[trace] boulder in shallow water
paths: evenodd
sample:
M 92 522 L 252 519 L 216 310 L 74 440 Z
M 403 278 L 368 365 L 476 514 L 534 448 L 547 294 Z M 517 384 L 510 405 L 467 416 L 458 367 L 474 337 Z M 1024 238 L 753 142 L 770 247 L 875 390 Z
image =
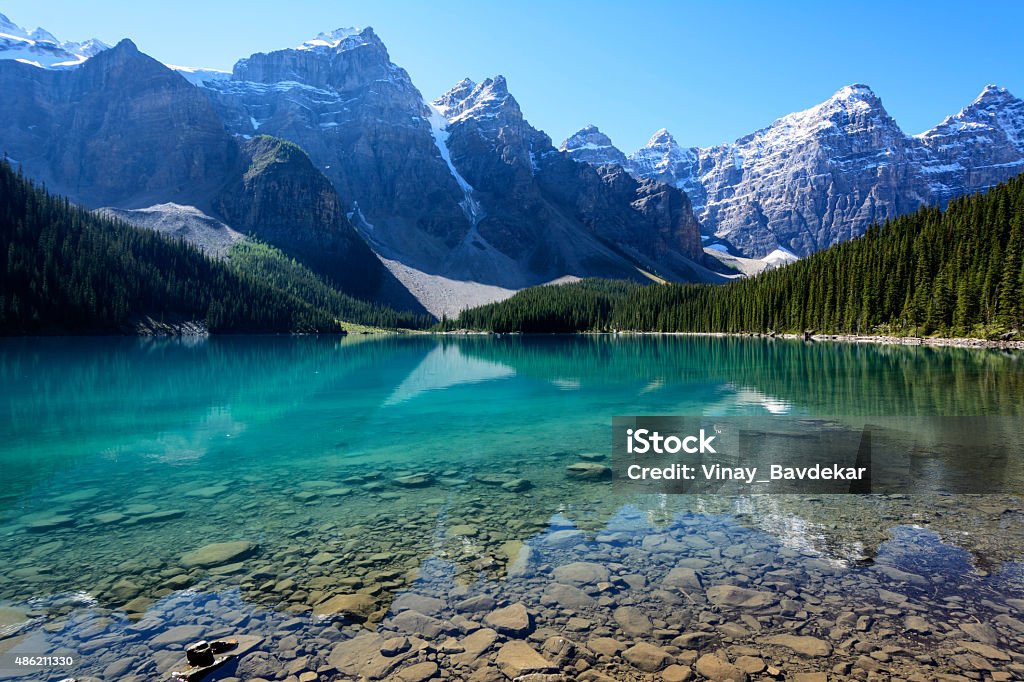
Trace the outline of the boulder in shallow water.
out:
M 520 640 L 511 640 L 503 645 L 499 651 L 495 660 L 499 668 L 508 678 L 513 679 L 531 673 L 538 673 L 553 672 L 556 668 L 538 653 L 534 648 L 524 641 Z
M 259 547 L 256 543 L 246 540 L 209 544 L 182 555 L 180 561 L 181 565 L 187 568 L 199 567 L 206 568 L 233 563 L 250 556 Z
M 502 634 L 513 637 L 525 637 L 532 629 L 532 618 L 525 605 L 521 603 L 515 603 L 509 606 L 493 611 L 484 618 L 484 622 L 490 627 Z
M 179 518 L 185 515 L 185 511 L 178 509 L 169 509 L 165 510 L 160 510 L 140 515 L 129 519 L 126 523 L 133 525 L 139 524 L 156 523 Z
M 502 489 L 509 492 L 523 492 L 532 488 L 533 484 L 529 480 L 522 478 L 516 478 L 506 482 L 501 485 Z
M 703 589 L 702 582 L 698 573 L 692 568 L 681 566 L 676 566 L 670 570 L 662 582 L 667 586 L 673 587 L 685 592 L 698 592 Z
M 653 625 L 650 619 L 639 608 L 631 606 L 621 606 L 613 612 L 613 617 L 625 634 L 634 637 L 649 635 L 653 629 Z
M 425 487 L 433 484 L 435 479 L 433 475 L 425 472 L 420 472 L 396 477 L 392 480 L 397 486 L 413 488 L 416 487 Z
M 758 608 L 766 606 L 774 601 L 774 596 L 770 593 L 743 588 L 731 585 L 716 585 L 708 588 L 706 593 L 709 601 L 719 606 L 726 606 L 748 608 Z
M 581 480 L 601 480 L 610 479 L 612 472 L 610 468 L 604 465 L 591 462 L 579 462 L 568 466 L 566 472 L 569 477 Z
M 821 657 L 830 655 L 832 652 L 832 646 L 827 641 L 809 636 L 803 636 L 784 634 L 770 637 L 763 641 L 768 644 L 785 647 L 803 656 L 814 657 Z
M 737 667 L 726 661 L 712 654 L 704 654 L 696 661 L 696 669 L 698 673 L 709 680 L 717 682 L 747 682 L 748 677 L 746 673 Z
M 43 532 L 71 526 L 75 524 L 76 520 L 70 516 L 59 514 L 40 514 L 23 517 L 23 520 L 26 528 L 32 532 Z
M 509 474 L 494 473 L 494 474 L 486 473 L 488 474 L 478 474 L 474 476 L 474 480 L 484 485 L 501 486 L 517 478 Z
M 436 663 L 431 661 L 425 661 L 402 668 L 396 674 L 397 679 L 403 682 L 426 682 L 429 680 L 434 679 L 438 672 L 438 667 Z
M 556 567 L 553 571 L 554 578 L 559 582 L 575 586 L 594 585 L 600 582 L 608 582 L 610 575 L 608 569 L 601 564 L 590 562 L 573 562 Z
M 666 651 L 656 646 L 644 642 L 640 642 L 622 652 L 622 656 L 634 667 L 642 671 L 651 673 L 660 670 L 674 660 Z
M 319 617 L 339 616 L 362 622 L 366 620 L 377 608 L 376 600 L 368 594 L 358 593 L 337 595 L 313 607 L 313 614 Z

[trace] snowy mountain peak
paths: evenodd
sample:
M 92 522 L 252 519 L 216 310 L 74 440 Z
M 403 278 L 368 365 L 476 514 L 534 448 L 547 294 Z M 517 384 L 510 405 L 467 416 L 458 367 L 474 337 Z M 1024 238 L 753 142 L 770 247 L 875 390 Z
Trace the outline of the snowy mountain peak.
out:
M 562 151 L 569 151 L 584 148 L 603 148 L 612 146 L 612 142 L 610 138 L 599 130 L 597 126 L 589 124 L 572 135 L 561 143 L 559 149 Z
M 836 91 L 830 99 L 842 101 L 856 101 L 868 99 L 878 100 L 877 96 L 869 86 L 864 84 L 854 83 L 843 87 Z
M 0 13 L 0 34 L 12 35 L 18 37 L 26 38 L 28 37 L 22 28 L 15 24 L 4 14 Z
M 895 140 L 902 139 L 905 135 L 885 110 L 880 99 L 867 85 L 853 83 L 838 90 L 827 100 L 806 110 L 795 112 L 779 118 L 769 126 L 736 141 L 736 146 L 745 146 L 755 142 L 758 156 L 770 149 L 778 151 L 811 138 L 839 136 L 843 137 L 853 134 L 866 134 L 870 131 L 877 131 L 881 136 Z
M 1004 106 L 1019 101 L 1016 97 L 1005 88 L 990 84 L 986 86 L 974 101 L 965 109 L 978 108 L 984 108 Z
M 966 149 L 981 143 L 998 146 L 1003 139 L 1016 150 L 1018 155 L 1024 155 L 1024 101 L 1017 98 L 1005 88 L 989 84 L 973 102 L 954 115 L 946 118 L 937 126 L 916 136 L 929 146 L 939 148 L 946 152 L 954 148 Z M 1013 166 L 1024 168 L 1024 160 L 1017 158 L 1001 158 L 993 161 L 1007 167 Z
M 860 115 L 876 113 L 887 116 L 880 99 L 869 86 L 861 84 L 852 84 L 839 89 L 826 101 L 805 111 L 789 115 L 798 117 L 802 115 L 814 116 L 821 118 L 831 118 L 838 112 L 849 115 Z
M 302 50 L 330 49 L 339 51 L 358 47 L 367 43 L 374 35 L 372 28 L 345 27 L 336 29 L 333 31 L 320 33 L 314 38 L 304 42 L 295 49 Z
M 613 163 L 625 166 L 626 158 L 624 154 L 614 146 L 610 138 L 599 130 L 597 126 L 590 124 L 578 131 L 562 142 L 558 150 L 566 153 L 575 161 L 588 163 L 597 166 Z
M 56 45 L 60 43 L 55 36 L 41 27 L 37 27 L 29 33 L 28 38 L 37 42 L 38 43 L 50 43 Z
M 470 79 L 464 79 L 432 103 L 451 123 L 469 118 L 480 119 L 496 119 L 505 111 L 521 116 L 517 102 L 508 92 L 506 80 L 501 74 L 492 78 L 488 78 L 476 85 Z
M 99 52 L 110 47 L 95 38 L 84 42 L 62 42 L 46 30 L 38 27 L 29 32 L 17 25 L 4 15 L 0 13 L 0 59 L 17 61 L 40 68 L 51 69 L 64 69 L 78 66 Z
M 661 128 L 652 135 L 646 146 L 648 148 L 672 147 L 677 146 L 677 142 L 668 130 L 664 128 Z
M 504 76 L 499 74 L 492 79 L 486 79 L 491 81 L 492 90 L 506 94 L 508 93 L 506 80 Z
M 477 86 L 475 82 L 468 78 L 463 78 L 451 88 L 431 103 L 441 114 L 447 118 L 461 103 L 465 101 Z

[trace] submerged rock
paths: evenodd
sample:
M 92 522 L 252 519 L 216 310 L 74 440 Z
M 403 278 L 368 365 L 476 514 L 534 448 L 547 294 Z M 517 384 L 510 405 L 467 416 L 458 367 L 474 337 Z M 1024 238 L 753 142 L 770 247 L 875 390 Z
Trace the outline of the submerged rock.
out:
M 771 645 L 781 646 L 789 649 L 801 655 L 811 657 L 821 657 L 830 655 L 832 652 L 832 646 L 827 641 L 809 636 L 803 636 L 783 634 L 766 638 L 764 642 Z
M 590 462 L 578 462 L 567 467 L 566 472 L 569 477 L 584 480 L 602 480 L 611 478 L 612 472 L 610 468 L 604 465 Z
M 206 486 L 186 491 L 184 494 L 189 497 L 196 497 L 206 499 L 216 497 L 228 492 L 229 488 L 225 485 L 221 484 L 215 484 L 217 485 Z
M 712 654 L 704 654 L 696 661 L 696 669 L 698 673 L 709 680 L 716 682 L 747 682 L 748 676 L 744 671 L 728 662 Z
M 485 624 L 502 634 L 515 637 L 522 637 L 528 634 L 532 629 L 532 618 L 524 603 L 515 603 L 509 606 L 490 612 L 484 619 Z
M 653 630 L 653 625 L 649 618 L 638 608 L 631 606 L 624 606 L 614 610 L 613 617 L 625 634 L 635 637 L 649 634 Z
M 695 591 L 699 591 L 703 589 L 703 585 L 698 573 L 692 568 L 677 566 L 670 571 L 662 582 L 667 586 L 676 588 L 686 592 Z
M 313 613 L 317 617 L 339 616 L 363 622 L 377 609 L 377 601 L 371 596 L 364 593 L 337 595 L 314 606 Z
M 743 588 L 731 585 L 715 585 L 707 589 L 706 593 L 709 600 L 716 605 L 749 608 L 758 608 L 766 606 L 774 601 L 774 596 L 770 593 Z
M 36 532 L 43 532 L 75 525 L 76 521 L 73 517 L 59 514 L 52 514 L 48 515 L 37 515 L 27 516 L 23 519 L 25 526 L 29 531 Z
M 531 489 L 533 486 L 532 482 L 526 479 L 520 478 L 516 478 L 501 484 L 501 488 L 506 491 L 513 492 L 522 492 Z
M 402 682 L 426 682 L 436 676 L 438 672 L 438 665 L 432 661 L 426 661 L 403 668 L 396 673 L 396 677 Z
M 508 678 L 513 679 L 531 673 L 538 673 L 553 672 L 556 668 L 531 646 L 522 640 L 511 640 L 503 645 L 499 651 L 495 660 L 499 668 Z
M 408 638 L 403 635 L 398 637 L 393 637 L 383 642 L 379 650 L 385 656 L 392 657 L 405 652 L 410 649 L 410 643 Z
M 167 510 L 159 510 L 137 516 L 133 518 L 129 518 L 126 523 L 133 525 L 160 522 L 179 518 L 185 515 L 185 510 L 177 509 L 171 509 Z
M 456 663 L 474 667 L 497 641 L 498 635 L 496 631 L 490 628 L 483 628 L 464 637 L 458 644 L 464 651 L 453 656 Z
M 590 562 L 574 562 L 556 567 L 553 571 L 553 576 L 559 582 L 577 586 L 592 584 L 609 581 L 609 570 L 601 564 Z
M 626 660 L 634 667 L 645 672 L 656 672 L 664 667 L 673 660 L 673 657 L 664 650 L 656 646 L 641 642 L 623 651 L 622 656 Z
M 209 544 L 182 555 L 180 562 L 186 568 L 198 567 L 206 568 L 234 563 L 251 555 L 259 545 L 246 539 L 237 541 Z
M 967 634 L 973 639 L 984 644 L 993 645 L 997 645 L 999 640 L 998 633 L 990 626 L 980 623 L 964 623 L 959 626 L 961 630 Z
M 574 586 L 557 583 L 551 583 L 544 590 L 541 596 L 542 604 L 564 609 L 581 610 L 591 608 L 597 605 L 597 601 L 581 589 Z
M 21 608 L 15 607 L 0 606 L 0 639 L 12 636 L 28 624 L 30 621 L 27 611 Z
M 435 479 L 433 475 L 425 472 L 420 472 L 396 477 L 392 480 L 395 484 L 404 487 L 425 487 L 433 484 Z

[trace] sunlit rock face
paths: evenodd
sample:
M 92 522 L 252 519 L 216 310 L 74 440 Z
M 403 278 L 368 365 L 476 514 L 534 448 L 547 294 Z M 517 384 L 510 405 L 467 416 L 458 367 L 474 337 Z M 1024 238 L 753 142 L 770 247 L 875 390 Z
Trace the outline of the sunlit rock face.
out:
M 857 84 L 841 88 L 828 100 L 812 108 L 784 116 L 767 127 L 729 143 L 706 148 L 684 147 L 665 128 L 655 133 L 645 147 L 626 157 L 593 127 L 585 128 L 563 142 L 563 149 L 576 160 L 594 165 L 618 163 L 636 177 L 657 179 L 686 191 L 705 234 L 727 240 L 744 256 L 762 258 L 779 249 L 802 256 L 862 234 L 868 226 L 929 205 L 945 205 L 950 199 L 985 189 L 1024 171 L 1024 103 L 1003 88 L 988 86 L 974 102 L 929 131 L 913 136 L 904 133 L 869 86 Z
M 597 276 L 638 279 L 642 268 L 676 280 L 716 279 L 702 267 L 699 234 L 684 196 L 674 188 L 633 181 L 609 182 L 590 167 L 578 167 L 553 146 L 548 135 L 530 125 L 501 75 L 476 83 L 466 78 L 435 100 L 427 102 L 403 69 L 391 62 L 387 49 L 372 29 L 338 29 L 290 49 L 256 54 L 237 63 L 231 75 L 210 76 L 201 70 L 184 74 L 209 97 L 229 131 L 241 137 L 267 133 L 298 143 L 333 184 L 355 227 L 398 275 L 443 310 L 462 295 L 460 283 L 515 289 L 568 276 Z

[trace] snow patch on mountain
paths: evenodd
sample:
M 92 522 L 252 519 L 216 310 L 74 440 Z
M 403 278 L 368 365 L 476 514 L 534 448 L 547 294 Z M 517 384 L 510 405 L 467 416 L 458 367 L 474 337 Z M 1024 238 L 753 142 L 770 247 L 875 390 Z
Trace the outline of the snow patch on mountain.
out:
M 366 43 L 362 28 L 350 27 L 346 28 L 339 28 L 330 32 L 322 32 L 314 38 L 304 42 L 294 49 L 301 50 L 313 50 L 323 48 L 335 50 L 344 49 L 349 49 L 360 46 Z
M 438 105 L 424 101 L 429 113 L 428 120 L 434 142 L 442 158 L 448 166 L 452 176 L 463 191 L 464 199 L 459 203 L 474 229 L 484 216 L 482 205 L 473 197 L 473 188 L 459 172 L 452 161 L 447 145 L 448 133 L 447 129 L 449 122 Z
M 230 80 L 231 76 L 231 72 L 222 70 L 200 67 L 184 66 L 169 64 L 164 65 L 173 70 L 190 82 L 197 86 L 204 86 L 213 81 Z
M 4 15 L 0 13 L 0 60 L 13 60 L 40 68 L 57 70 L 77 67 L 93 56 L 104 50 L 109 49 L 108 45 L 96 39 L 92 39 L 82 42 L 61 42 L 48 31 L 38 27 L 30 32 L 15 24 Z
M 777 267 L 795 262 L 801 258 L 784 248 L 780 247 L 770 253 L 762 259 L 766 264 L 768 268 Z

